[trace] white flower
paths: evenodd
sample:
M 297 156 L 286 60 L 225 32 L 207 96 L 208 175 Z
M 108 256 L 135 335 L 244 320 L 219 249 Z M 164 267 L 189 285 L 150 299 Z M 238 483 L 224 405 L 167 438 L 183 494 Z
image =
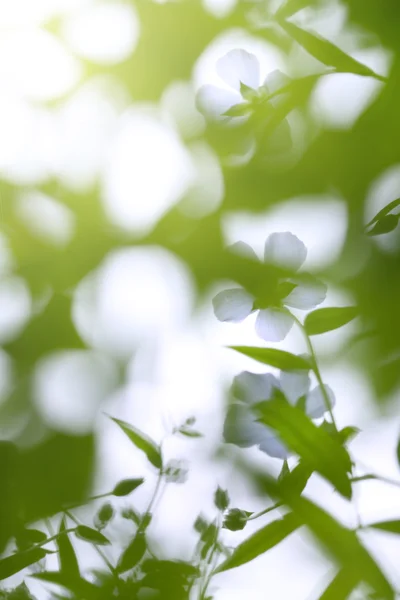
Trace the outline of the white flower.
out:
M 254 311 L 258 310 L 255 328 L 257 333 L 263 340 L 277 342 L 283 340 L 289 332 L 294 322 L 294 316 L 284 307 L 290 307 L 305 310 L 310 310 L 324 301 L 326 294 L 326 285 L 306 273 L 298 277 L 294 276 L 280 281 L 274 294 L 275 298 L 274 305 L 265 302 L 263 298 L 255 298 L 242 288 L 229 289 L 221 292 L 213 298 L 214 313 L 218 320 L 225 322 L 241 322 Z M 296 272 L 305 260 L 307 253 L 305 245 L 294 235 L 288 232 L 271 234 L 265 242 L 264 261 Z M 259 260 L 251 247 L 243 242 L 239 242 L 230 248 L 253 259 Z
M 223 82 L 228 85 L 230 89 L 226 89 L 211 85 L 205 85 L 200 88 L 196 97 L 197 109 L 208 118 L 217 121 L 226 120 L 232 117 L 238 119 L 251 112 L 252 108 L 258 104 L 266 102 L 268 95 L 285 86 L 289 79 L 278 70 L 271 72 L 263 82 L 260 77 L 260 65 L 256 56 L 242 49 L 236 49 L 229 52 L 218 60 L 216 64 L 216 71 Z
M 290 404 L 295 405 L 301 400 L 303 408 L 308 416 L 312 418 L 320 418 L 328 411 L 320 385 L 310 391 L 310 378 L 307 372 L 301 371 L 281 372 L 279 380 L 271 374 L 256 374 L 244 371 L 235 377 L 232 387 L 233 403 L 229 406 L 225 420 L 223 433 L 225 442 L 234 444 L 240 447 L 246 448 L 257 445 L 260 450 L 273 457 L 285 459 L 291 454 L 273 429 L 259 422 L 251 407 L 262 401 L 267 401 L 272 398 L 274 388 L 279 389 L 283 393 Z M 332 407 L 335 403 L 335 397 L 330 387 L 324 385 Z

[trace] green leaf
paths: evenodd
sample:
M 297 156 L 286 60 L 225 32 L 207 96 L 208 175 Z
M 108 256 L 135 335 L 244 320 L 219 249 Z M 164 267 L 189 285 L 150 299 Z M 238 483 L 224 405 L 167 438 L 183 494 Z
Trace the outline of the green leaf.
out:
M 198 431 L 184 425 L 177 429 L 179 433 L 187 437 L 196 438 L 204 437 L 203 436 L 203 434 L 199 432 Z
M 236 508 L 234 508 L 229 510 L 224 519 L 222 527 L 231 531 L 236 531 L 243 530 L 247 524 L 248 518 L 253 513 Z
M 386 600 L 394 600 L 394 594 L 393 589 L 378 565 L 361 543 L 354 531 L 345 527 L 336 521 L 332 516 L 303 496 L 289 494 L 271 478 L 263 473 L 258 476 L 259 484 L 263 491 L 271 496 L 279 498 L 290 508 L 300 522 L 308 527 L 315 537 L 340 565 L 346 568 L 351 567 L 352 572 L 356 578 L 369 584 Z
M 96 514 L 94 518 L 94 524 L 96 529 L 100 531 L 107 526 L 107 524 L 111 521 L 114 516 L 114 509 L 111 503 L 107 502 L 102 505 Z
M 133 479 L 126 479 L 119 482 L 115 487 L 112 493 L 115 496 L 120 497 L 128 495 L 137 488 L 144 483 L 144 478 L 135 478 Z
M 304 324 L 305 329 L 308 335 L 316 335 L 331 331 L 341 327 L 345 325 L 358 316 L 358 311 L 356 307 L 330 307 L 315 310 L 307 315 Z
M 298 464 L 293 469 L 282 476 L 278 480 L 282 489 L 284 489 L 286 494 L 291 494 L 300 495 L 306 487 L 308 481 L 312 474 L 312 469 L 307 465 L 306 465 L 300 460 Z
M 17 533 L 15 537 L 16 544 L 19 550 L 24 550 L 47 539 L 47 535 L 43 532 L 39 530 L 33 529 L 23 529 Z
M 385 521 L 373 523 L 368 525 L 367 527 L 381 530 L 386 532 L 395 534 L 399 535 L 400 533 L 400 520 L 387 520 L 389 521 Z
M 0 560 L 0 580 L 5 579 L 44 558 L 48 552 L 41 548 L 33 548 L 30 550 L 15 554 Z
M 285 19 L 290 17 L 298 12 L 304 8 L 308 7 L 313 4 L 316 4 L 317 0 L 288 0 L 280 6 L 278 10 L 275 14 L 275 17 L 279 19 Z
M 122 573 L 132 568 L 138 564 L 145 553 L 146 549 L 146 541 L 144 533 L 137 533 L 131 542 L 122 554 L 119 559 L 117 568 L 119 573 Z
M 395 208 L 400 205 L 400 198 L 397 198 L 391 202 L 378 212 L 374 217 L 367 225 L 367 227 L 371 226 L 371 225 L 380 220 L 389 213 Z
M 229 558 L 216 569 L 215 573 L 219 573 L 242 565 L 250 561 L 274 547 L 282 541 L 289 535 L 298 528 L 299 522 L 292 512 L 282 518 L 267 525 L 248 538 L 237 547 Z
M 230 346 L 228 347 L 248 357 L 273 367 L 284 370 L 310 370 L 310 364 L 306 359 L 288 352 L 276 349 L 268 348 L 244 346 Z
M 145 453 L 149 461 L 158 469 L 162 469 L 162 462 L 161 451 L 158 445 L 148 436 L 132 425 L 124 421 L 111 417 L 110 417 L 122 430 L 128 437 L 136 447 Z
M 70 591 L 78 598 L 83 598 L 86 600 L 98 600 L 100 597 L 100 590 L 97 586 L 78 576 L 67 575 L 66 573 L 54 571 L 45 571 L 43 572 L 30 575 L 32 577 L 41 581 L 58 585 Z
M 377 221 L 373 228 L 369 231 L 367 233 L 368 236 L 373 236 L 385 234 L 392 231 L 397 227 L 400 215 L 388 214 Z
M 79 538 L 85 541 L 98 545 L 109 545 L 110 542 L 103 534 L 96 530 L 84 525 L 78 525 L 74 531 L 75 535 Z
M 79 564 L 72 544 L 67 533 L 63 533 L 66 531 L 66 526 L 65 517 L 63 517 L 60 524 L 59 531 L 59 535 L 56 540 L 58 550 L 60 571 L 69 577 L 80 577 Z
M 280 25 L 286 32 L 291 37 L 310 54 L 322 63 L 328 66 L 333 67 L 340 72 L 346 72 L 364 76 L 370 76 L 380 80 L 384 80 L 384 78 L 365 65 L 359 62 L 344 52 L 338 47 L 323 37 L 300 28 L 293 23 L 283 20 L 279 20 Z
M 235 117 L 239 117 L 244 116 L 249 112 L 251 108 L 247 102 L 243 103 L 240 103 L 233 106 L 223 113 L 223 116 Z
M 317 427 L 301 409 L 288 403 L 282 396 L 277 394 L 267 402 L 262 402 L 256 405 L 255 409 L 260 415 L 260 421 L 271 427 L 276 431 L 283 442 L 292 450 L 297 453 L 307 466 L 316 471 L 333 484 L 336 489 L 346 498 L 351 498 L 352 492 L 348 473 L 351 469 L 351 461 L 346 450 L 339 442 L 323 429 Z
M 222 488 L 218 487 L 214 495 L 214 503 L 216 507 L 217 508 L 222 511 L 226 510 L 228 508 L 230 500 L 229 501 L 229 496 L 227 490 L 223 490 Z
M 357 577 L 351 568 L 345 567 L 339 571 L 319 598 L 319 600 L 347 600 L 352 592 L 359 582 L 359 577 Z

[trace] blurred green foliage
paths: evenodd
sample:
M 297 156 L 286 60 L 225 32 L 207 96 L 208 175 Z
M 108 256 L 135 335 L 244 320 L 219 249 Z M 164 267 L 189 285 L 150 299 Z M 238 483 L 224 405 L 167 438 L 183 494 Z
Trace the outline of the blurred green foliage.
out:
M 160 4 L 147 0 L 134 1 L 142 29 L 138 46 L 130 58 L 113 67 L 102 67 L 83 60 L 87 78 L 101 72 L 123 82 L 132 102 L 157 101 L 172 80 L 190 80 L 194 63 L 214 37 L 232 28 L 241 28 L 279 48 L 289 63 L 300 47 L 320 63 L 318 73 L 303 72 L 290 81 L 280 103 L 268 113 L 262 112 L 237 128 L 211 122 L 196 137 L 207 142 L 220 157 L 226 190 L 221 207 L 199 220 L 186 215 L 177 204 L 149 232 L 141 237 L 111 226 L 104 213 L 98 185 L 86 193 L 72 192 L 55 178 L 38 187 L 69 207 L 76 217 L 76 231 L 67 249 L 56 249 L 31 233 L 15 214 L 14 204 L 24 186 L 0 180 L 3 233 L 14 259 L 13 272 L 23 278 L 39 307 L 19 334 L 2 344 L 13 363 L 16 384 L 0 406 L 0 420 L 5 424 L 16 414 L 26 414 L 45 434 L 32 445 L 27 430 L 13 439 L 0 440 L 0 553 L 11 540 L 21 540 L 15 552 L 0 560 L 1 579 L 43 559 L 48 551 L 42 548 L 52 535 L 32 528 L 32 524 L 89 499 L 95 464 L 94 435 L 69 435 L 50 430 L 40 419 L 32 402 L 32 380 L 38 361 L 61 349 L 81 349 L 86 347 L 71 319 L 72 295 L 83 278 L 98 267 L 110 251 L 132 245 L 159 245 L 182 259 L 190 269 L 200 296 L 219 280 L 233 280 L 255 295 L 282 274 L 279 268 L 236 255 L 224 248 L 221 223 L 225 214 L 238 209 L 258 213 L 291 198 L 312 197 L 316 204 L 324 202 L 324 194 L 333 192 L 346 201 L 348 218 L 347 236 L 340 257 L 317 275 L 352 294 L 366 335 L 353 347 L 352 359 L 370 381 L 378 407 L 400 384 L 400 244 L 388 253 L 375 243 L 376 236 L 398 231 L 397 200 L 374 220 L 367 235 L 364 213 L 367 192 L 375 179 L 400 162 L 400 3 L 396 0 L 343 0 L 349 27 L 364 31 L 371 47 L 381 46 L 391 57 L 389 73 L 376 73 L 318 34 L 292 21 L 304 9 L 304 19 L 329 6 L 330 0 L 309 2 L 288 0 L 273 14 L 276 3 L 240 1 L 225 18 L 216 18 L 206 11 L 199 0 L 173 1 Z M 353 533 L 300 494 L 313 470 L 319 472 L 344 496 L 351 497 L 351 466 L 343 438 L 313 424 L 300 409 L 277 401 L 260 407 L 263 421 L 277 431 L 302 461 L 278 483 L 254 473 L 266 495 L 286 505 L 290 511 L 242 543 L 219 567 L 220 571 L 238 566 L 273 547 L 298 527 L 306 525 L 342 568 L 321 598 L 345 599 L 362 580 L 381 598 L 394 598 L 390 583 Z M 151 518 L 151 507 L 144 515 L 130 514 L 137 526 L 136 534 L 110 573 L 99 573 L 97 582 L 83 580 L 70 538 L 72 532 L 94 545 L 108 543 L 99 529 L 113 518 L 113 509 L 98 515 L 98 530 L 74 523 L 68 511 L 61 522 L 57 538 L 60 572 L 41 572 L 35 576 L 43 581 L 59 583 L 74 598 L 137 598 L 141 587 L 154 589 L 157 598 L 186 599 L 205 564 L 200 599 L 205 600 L 214 559 L 225 555 L 226 549 L 220 539 L 221 519 L 211 522 L 197 521 L 199 544 L 193 564 L 162 560 L 149 553 L 145 534 Z M 379 94 L 349 129 L 316 128 L 307 110 L 311 94 L 321 77 L 338 71 L 380 80 Z M 283 155 L 278 163 L 272 135 L 294 110 L 303 116 L 306 126 L 304 149 L 299 156 Z M 164 478 L 161 448 L 133 425 L 113 419 Z M 354 318 L 352 306 L 337 314 L 315 314 L 305 322 L 310 335 L 332 330 Z M 257 149 L 252 159 L 240 166 L 230 167 L 224 159 L 253 129 L 257 129 Z M 280 368 L 298 368 L 304 358 L 265 349 L 266 354 L 253 356 L 259 361 Z M 225 517 L 225 526 L 234 531 L 244 528 L 252 513 L 234 508 Z M 0 592 L 1 597 L 18 600 L 31 597 L 24 584 L 10 593 Z M 226 511 L 229 499 L 221 489 L 216 495 L 217 510 Z M 356 255 L 365 257 L 356 273 L 349 274 L 347 267 Z M 187 423 L 178 430 L 189 438 L 201 435 Z M 121 482 L 117 495 L 135 490 L 135 483 Z M 373 525 L 398 534 L 398 523 Z M 136 567 L 136 578 L 122 579 L 119 574 Z M 62 23 L 55 19 L 47 24 L 50 31 L 58 32 Z M 42 306 L 38 300 L 50 289 L 50 298 Z M 37 531 L 38 536 L 29 539 L 28 531 Z M 329 229 L 329 220 L 320 226 Z

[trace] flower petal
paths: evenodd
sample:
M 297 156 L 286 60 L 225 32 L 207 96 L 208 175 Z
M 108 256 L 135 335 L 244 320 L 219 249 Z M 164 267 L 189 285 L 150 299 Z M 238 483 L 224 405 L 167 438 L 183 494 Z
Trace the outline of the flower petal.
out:
M 259 260 L 255 252 L 251 246 L 246 243 L 242 241 L 238 241 L 228 247 L 229 250 L 241 256 L 257 261 L 259 261 Z
M 264 426 L 265 431 L 263 441 L 259 445 L 259 449 L 264 452 L 268 455 L 275 458 L 279 458 L 283 460 L 287 459 L 290 455 L 290 452 L 287 448 L 274 432 L 273 430 L 268 427 Z
M 242 49 L 234 49 L 229 52 L 218 60 L 216 64 L 216 69 L 218 74 L 224 82 L 234 89 L 240 92 L 240 84 L 241 82 L 247 86 L 257 90 L 260 84 L 260 69 L 259 62 L 256 56 Z
M 254 300 L 253 297 L 241 288 L 236 288 L 222 291 L 214 297 L 212 301 L 215 315 L 217 319 L 223 322 L 241 322 L 252 312 Z
M 278 379 L 270 373 L 261 374 L 257 374 L 246 371 L 243 371 L 234 378 L 232 386 L 232 393 L 234 397 L 244 402 L 251 404 L 270 399 L 274 387 L 280 388 Z
M 241 447 L 245 448 L 253 446 L 263 441 L 265 434 L 264 432 L 265 426 L 256 421 L 255 417 L 251 411 L 245 406 L 234 403 L 229 406 L 224 424 L 223 435 L 225 442 L 234 444 Z
M 296 236 L 289 232 L 283 232 L 281 233 L 274 233 L 269 236 L 265 242 L 264 257 L 265 262 L 271 263 L 297 271 L 306 259 L 307 253 L 306 246 Z
M 309 417 L 314 418 L 319 418 L 323 416 L 328 410 L 322 391 L 321 386 L 317 385 L 312 391 L 307 394 L 306 399 L 306 405 L 305 410 Z M 335 396 L 333 391 L 329 385 L 324 385 L 325 389 L 327 393 L 332 407 L 335 405 L 336 401 Z
M 203 85 L 196 94 L 196 107 L 205 117 L 215 121 L 227 120 L 229 117 L 224 116 L 224 113 L 233 106 L 243 102 L 242 97 L 238 93 L 211 85 Z
M 306 310 L 314 308 L 325 300 L 327 291 L 327 287 L 323 282 L 311 276 L 309 278 L 300 280 L 298 281 L 298 285 L 293 289 L 287 297 L 282 300 L 283 304 L 295 308 Z
M 294 405 L 301 396 L 305 395 L 309 391 L 311 383 L 310 378 L 307 371 L 289 371 L 291 372 L 281 371 L 280 378 L 281 389 L 290 403 Z
M 279 309 L 272 308 L 260 310 L 256 320 L 255 326 L 256 332 L 263 340 L 277 342 L 283 340 L 289 332 L 294 322 L 292 315 Z

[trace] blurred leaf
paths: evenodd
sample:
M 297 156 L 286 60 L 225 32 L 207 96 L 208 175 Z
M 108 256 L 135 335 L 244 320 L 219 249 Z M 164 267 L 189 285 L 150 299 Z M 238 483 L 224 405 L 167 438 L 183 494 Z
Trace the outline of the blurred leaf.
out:
M 161 451 L 158 445 L 148 436 L 130 424 L 124 421 L 111 417 L 110 417 L 122 430 L 128 437 L 136 447 L 145 453 L 149 461 L 158 469 L 162 469 L 162 462 Z
M 244 346 L 230 346 L 228 347 L 246 356 L 264 364 L 280 369 L 289 371 L 292 370 L 310 370 L 310 364 L 306 359 L 288 352 L 276 349 L 268 348 Z
M 0 440 L 0 480 L 1 484 L 0 503 L 0 553 L 2 553 L 9 539 L 17 532 L 20 527 L 18 523 L 19 502 L 18 487 L 20 461 L 19 452 L 16 445 L 8 441 Z
M 72 544 L 67 533 L 65 533 L 66 527 L 65 515 L 60 522 L 59 533 L 62 534 L 57 537 L 56 541 L 58 549 L 60 571 L 67 577 L 80 577 L 79 564 Z
M 5 579 L 27 567 L 39 561 L 45 557 L 48 552 L 41 548 L 32 548 L 32 549 L 4 558 L 0 561 L 0 580 Z
M 130 507 L 122 510 L 121 513 L 122 518 L 133 521 L 138 526 L 141 520 L 140 516 L 134 509 Z
M 352 592 L 359 582 L 359 578 L 356 576 L 351 567 L 348 566 L 343 568 L 339 571 L 319 598 L 319 600 L 347 600 Z
M 122 573 L 132 568 L 138 564 L 144 555 L 146 551 L 146 541 L 144 533 L 138 532 L 133 539 L 126 549 L 124 550 L 119 559 L 117 568 L 119 573 Z
M 203 437 L 203 434 L 184 425 L 182 425 L 177 431 L 186 437 L 197 438 Z
M 307 466 L 318 472 L 326 479 L 331 482 L 340 493 L 347 498 L 351 498 L 352 491 L 348 473 L 351 469 L 351 463 L 347 450 L 325 431 L 314 424 L 301 409 L 288 403 L 284 398 L 277 394 L 271 400 L 257 404 L 256 409 L 261 416 L 260 421 L 273 428 L 285 444 L 292 450 L 297 453 Z
M 282 489 L 284 489 L 286 494 L 291 494 L 300 495 L 306 487 L 307 483 L 313 472 L 311 468 L 302 461 L 300 460 L 298 464 L 290 471 L 289 471 L 279 478 L 280 485 Z
M 143 572 L 151 574 L 158 572 L 164 572 L 169 577 L 173 577 L 177 575 L 181 575 L 185 577 L 196 576 L 199 574 L 199 570 L 196 566 L 184 561 L 161 560 L 151 559 L 146 559 L 141 566 Z
M 364 76 L 370 76 L 380 80 L 384 79 L 368 67 L 348 55 L 339 48 L 329 41 L 315 33 L 312 33 L 300 28 L 294 24 L 283 19 L 278 22 L 286 32 L 291 37 L 310 54 L 319 61 L 328 66 L 333 67 L 340 72 L 346 72 Z
M 227 490 L 223 490 L 222 488 L 218 487 L 214 495 L 214 503 L 216 507 L 217 508 L 222 511 L 226 510 L 228 508 L 230 500 L 229 497 Z
M 78 525 L 75 529 L 74 534 L 79 538 L 85 541 L 98 545 L 109 545 L 110 541 L 100 532 L 94 529 L 84 525 Z
M 145 478 L 135 478 L 131 479 L 126 479 L 119 482 L 115 487 L 112 494 L 119 497 L 128 495 L 138 487 L 143 484 Z
M 96 528 L 100 531 L 111 521 L 114 515 L 114 509 L 111 503 L 107 502 L 100 507 L 94 518 L 94 524 Z
M 367 236 L 373 236 L 385 234 L 392 231 L 397 227 L 400 215 L 389 214 L 379 219 L 371 230 L 367 232 Z
M 251 109 L 250 104 L 246 102 L 244 103 L 236 104 L 223 113 L 224 116 L 235 117 L 240 117 L 246 115 Z
M 16 544 L 19 550 L 24 550 L 33 545 L 42 542 L 47 539 L 46 533 L 36 529 L 23 529 L 15 536 L 16 540 Z
M 316 4 L 319 0 L 288 0 L 283 3 L 275 14 L 276 18 L 285 19 L 290 17 L 298 12 L 304 8 L 310 7 L 310 5 Z
M 304 324 L 305 329 L 308 335 L 316 335 L 331 331 L 341 327 L 345 325 L 358 316 L 358 309 L 355 307 L 331 307 L 314 310 L 307 315 Z
M 280 486 L 270 477 L 261 472 L 257 478 L 262 489 L 271 496 L 282 499 L 293 512 L 298 520 L 309 528 L 315 537 L 342 566 L 346 568 L 350 566 L 355 577 L 368 583 L 386 600 L 394 600 L 394 593 L 392 587 L 378 565 L 363 546 L 354 531 L 345 527 L 337 521 L 320 507 L 304 497 L 288 493 L 284 488 Z
M 66 505 L 73 505 L 84 501 L 89 490 L 93 471 L 94 449 L 94 440 L 92 435 L 76 436 L 70 436 L 59 433 L 55 434 L 51 432 L 48 438 L 32 448 L 25 448 L 21 458 L 20 478 L 19 485 L 20 493 L 24 503 L 25 516 L 27 521 L 33 521 L 58 512 Z
M 247 524 L 248 518 L 252 513 L 237 508 L 233 508 L 228 511 L 224 518 L 222 527 L 231 531 L 236 531 L 243 530 Z
M 274 547 L 278 544 L 299 527 L 299 522 L 293 513 L 289 513 L 282 518 L 267 525 L 259 530 L 236 547 L 231 557 L 229 558 L 216 569 L 214 573 L 219 573 L 242 565 L 250 561 Z
M 395 208 L 400 205 L 400 198 L 397 198 L 388 204 L 376 214 L 373 218 L 367 225 L 367 227 L 372 226 L 375 222 L 379 221 L 389 213 Z
M 375 522 L 377 523 L 368 524 L 367 527 L 370 528 L 378 529 L 386 532 L 396 534 L 400 534 L 400 520 L 387 520 L 389 521 Z
M 41 581 L 58 585 L 72 592 L 76 598 L 87 600 L 100 600 L 100 588 L 79 576 L 75 576 L 61 572 L 53 571 L 45 571 L 40 573 L 32 574 L 29 576 Z

